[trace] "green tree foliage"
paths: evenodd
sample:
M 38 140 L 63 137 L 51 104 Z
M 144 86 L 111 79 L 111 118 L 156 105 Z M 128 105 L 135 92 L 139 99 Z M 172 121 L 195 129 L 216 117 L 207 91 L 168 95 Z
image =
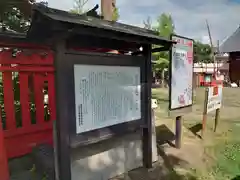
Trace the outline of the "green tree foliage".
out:
M 154 30 L 161 36 L 169 39 L 171 34 L 174 33 L 174 29 L 175 29 L 173 20 L 171 16 L 172 15 L 169 15 L 165 13 L 161 14 L 157 19 L 157 25 L 152 29 Z
M 28 1 L 20 0 L 10 0 L 6 1 L 1 1 L 0 4 L 0 21 L 3 30 L 3 32 L 5 28 L 10 29 L 17 32 L 26 32 L 27 28 L 29 25 L 29 18 L 31 14 L 31 6 L 32 6 Z
M 159 36 L 164 37 L 168 39 L 170 39 L 170 35 L 173 34 L 174 34 L 174 29 L 175 29 L 172 17 L 170 15 L 163 13 L 157 19 L 157 21 L 156 26 L 152 26 L 151 18 L 149 16 L 146 21 L 143 22 L 145 28 L 147 29 L 154 30 Z M 153 53 L 152 55 L 155 60 L 155 62 L 153 66 L 153 70 L 155 74 L 161 72 L 162 86 L 164 86 L 165 73 L 165 69 L 168 68 L 169 64 L 169 52 L 155 52 L 157 53 Z M 157 47 L 155 44 L 154 47 Z
M 198 41 L 195 41 L 194 46 L 194 62 L 197 63 L 201 62 L 206 63 L 212 63 L 212 59 L 211 56 L 212 50 L 210 45 L 208 44 L 204 44 Z
M 31 14 L 32 6 L 35 1 L 36 0 L 1 0 L 0 3 L 0 27 L 3 27 L 0 29 L 0 33 L 1 31 L 5 31 L 5 29 L 8 29 L 13 31 L 22 33 L 27 31 L 30 24 L 30 18 Z M 44 5 L 47 5 L 47 2 L 42 1 L 41 3 Z
M 119 17 L 120 17 L 118 8 L 116 7 L 114 7 L 113 14 L 112 21 L 118 21 Z
M 164 37 L 168 39 L 170 39 L 170 35 L 174 33 L 174 29 L 175 29 L 172 17 L 170 15 L 163 13 L 157 19 L 157 25 L 153 27 L 153 30 L 157 32 L 158 35 Z M 153 54 L 156 60 L 156 64 L 154 66 L 154 70 L 157 71 L 164 71 L 165 68 L 168 68 L 169 62 L 169 53 L 167 52 L 158 52 Z

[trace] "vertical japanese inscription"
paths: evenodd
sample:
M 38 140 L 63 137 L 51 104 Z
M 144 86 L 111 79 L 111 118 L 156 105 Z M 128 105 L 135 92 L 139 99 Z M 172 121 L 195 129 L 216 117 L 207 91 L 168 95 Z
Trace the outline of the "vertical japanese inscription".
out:
M 82 126 L 83 124 L 83 119 L 82 108 L 82 104 L 79 104 L 78 107 L 78 114 L 79 126 Z
M 75 88 L 76 116 L 78 117 L 78 121 L 76 129 L 76 133 L 80 133 L 104 127 L 139 119 L 141 118 L 140 99 L 140 67 L 127 67 L 105 66 L 81 65 L 75 65 L 74 70 Z

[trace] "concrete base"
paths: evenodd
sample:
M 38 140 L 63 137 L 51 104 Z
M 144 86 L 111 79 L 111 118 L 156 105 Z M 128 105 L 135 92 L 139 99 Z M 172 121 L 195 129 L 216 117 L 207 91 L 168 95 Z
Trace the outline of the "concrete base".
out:
M 158 157 L 157 144 L 157 138 L 156 134 L 155 121 L 156 120 L 154 110 L 152 110 L 152 162 L 154 162 L 158 161 Z
M 129 171 L 143 166 L 142 161 L 142 141 L 141 132 L 134 133 L 117 138 L 112 139 L 96 144 L 86 147 L 81 148 L 73 149 L 71 153 L 71 164 L 72 180 L 107 180 L 116 176 L 120 175 Z M 154 114 L 153 112 L 152 135 L 152 144 L 153 142 L 152 151 L 152 159 L 154 163 L 158 160 L 156 140 L 155 121 Z
M 72 180 L 106 180 L 108 179 L 124 173 L 131 170 L 142 166 L 142 142 L 140 132 L 132 134 L 120 138 L 116 138 L 103 142 L 86 147 L 72 150 L 71 165 L 72 176 Z

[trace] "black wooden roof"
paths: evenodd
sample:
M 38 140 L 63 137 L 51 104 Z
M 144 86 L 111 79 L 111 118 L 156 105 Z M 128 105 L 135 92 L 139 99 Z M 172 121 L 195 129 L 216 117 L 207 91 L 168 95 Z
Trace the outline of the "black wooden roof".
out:
M 30 28 L 28 32 L 28 37 L 32 38 L 36 37 L 47 36 L 51 36 L 57 33 L 66 32 L 85 35 L 83 34 L 114 39 L 123 40 L 127 42 L 133 42 L 147 44 L 171 45 L 172 41 L 166 39 L 158 36 L 152 31 L 142 28 L 128 25 L 116 22 L 108 21 L 93 17 L 85 15 L 81 15 L 73 14 L 68 12 L 50 8 L 37 4 L 33 8 L 32 22 Z
M 24 43 L 26 43 L 26 34 L 19 33 L 7 32 L 0 32 L 0 49 L 2 45 L 3 46 L 9 47 L 8 46 L 9 44 Z

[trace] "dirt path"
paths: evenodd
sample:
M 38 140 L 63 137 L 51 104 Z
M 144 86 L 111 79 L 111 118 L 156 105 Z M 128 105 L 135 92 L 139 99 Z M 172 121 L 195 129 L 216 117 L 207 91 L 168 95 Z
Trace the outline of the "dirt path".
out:
M 191 131 L 184 127 L 183 126 L 183 131 L 182 148 L 177 150 L 174 146 L 174 138 L 173 129 L 175 129 L 173 121 L 169 119 L 167 119 L 163 121 L 156 121 L 156 127 L 158 143 L 159 158 L 158 162 L 154 166 L 154 168 L 148 171 L 146 169 L 142 168 L 134 170 L 120 177 L 113 179 L 116 180 L 176 180 L 174 179 L 183 180 L 195 180 L 197 179 L 193 174 L 194 169 L 200 169 L 204 167 L 204 150 L 202 140 L 196 137 Z
M 172 162 L 173 165 L 175 169 L 176 170 L 181 169 L 179 170 L 186 169 L 200 169 L 204 167 L 204 151 L 203 142 L 200 138 L 195 135 L 188 129 L 184 127 L 183 126 L 182 145 L 181 149 L 176 149 L 175 147 L 171 146 L 171 142 L 173 145 L 174 141 L 173 140 L 168 143 L 163 144 L 162 146 L 166 155 L 169 157 L 175 157 L 175 159 L 179 161 L 177 162 Z M 156 122 L 156 126 L 157 128 L 163 126 L 163 125 L 168 128 L 171 132 L 174 132 L 175 128 L 175 124 L 173 120 L 168 119 L 163 121 L 158 121 Z M 161 142 L 161 131 L 158 131 L 158 138 Z

